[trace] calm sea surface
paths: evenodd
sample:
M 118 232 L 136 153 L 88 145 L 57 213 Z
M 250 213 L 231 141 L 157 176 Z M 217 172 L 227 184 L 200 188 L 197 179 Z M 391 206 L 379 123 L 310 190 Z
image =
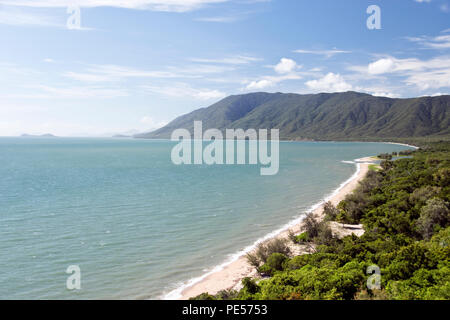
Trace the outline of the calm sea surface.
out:
M 404 146 L 378 143 L 288 142 L 280 144 L 280 172 L 274 176 L 260 176 L 260 166 L 250 165 L 193 166 L 172 164 L 170 156 L 174 143 L 166 141 L 115 139 L 33 138 L 0 138 L 0 299 L 158 299 L 188 280 L 202 275 L 252 243 L 303 214 L 310 207 L 332 192 L 356 171 L 355 164 L 341 162 L 371 155 L 408 149 Z M 78 265 L 81 270 L 81 290 L 69 291 L 66 287 L 66 268 L 71 265 Z

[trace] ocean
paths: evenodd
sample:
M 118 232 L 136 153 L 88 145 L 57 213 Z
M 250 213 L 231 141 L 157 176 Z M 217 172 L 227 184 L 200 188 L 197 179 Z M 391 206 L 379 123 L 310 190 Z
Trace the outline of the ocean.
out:
M 260 165 L 174 165 L 171 160 L 171 150 L 175 143 L 167 141 L 124 139 L 68 138 L 0 138 L 0 299 L 157 299 L 174 297 L 174 290 L 237 257 L 244 248 L 248 248 L 258 240 L 303 215 L 309 209 L 335 190 L 355 173 L 354 159 L 382 153 L 410 149 L 406 146 L 382 143 L 338 142 L 280 142 L 280 169 L 276 176 L 260 176 Z M 67 267 L 79 266 L 81 274 L 81 290 L 67 290 L 66 283 L 68 278 Z

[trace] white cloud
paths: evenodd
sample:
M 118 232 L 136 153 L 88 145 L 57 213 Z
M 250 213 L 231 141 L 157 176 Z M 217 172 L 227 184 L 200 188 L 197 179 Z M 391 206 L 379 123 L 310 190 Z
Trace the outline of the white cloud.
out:
M 0 0 L 0 4 L 15 6 L 50 8 L 64 8 L 75 4 L 81 7 L 93 8 L 94 7 L 114 7 L 131 9 L 161 11 L 174 12 L 184 12 L 198 9 L 206 5 L 226 2 L 229 0 L 79 0 L 75 1 L 71 0 Z
M 17 64 L 0 62 L 0 80 L 10 81 L 13 76 L 16 76 L 28 78 L 34 77 L 43 75 L 42 74 L 42 73 L 30 68 L 23 67 Z
M 329 73 L 321 78 L 316 80 L 312 80 L 305 82 L 306 86 L 314 91 L 323 92 L 342 92 L 352 90 L 352 85 L 346 82 L 340 74 Z
M 450 87 L 450 56 L 438 56 L 428 60 L 422 60 L 415 58 L 398 59 L 393 57 L 389 57 L 381 59 L 369 64 L 367 67 L 359 66 L 354 66 L 350 69 L 359 72 L 363 75 L 378 75 L 389 74 L 404 77 L 403 82 L 409 85 L 416 86 L 419 90 L 437 89 L 446 87 Z
M 119 79 L 118 78 L 105 75 L 92 74 L 88 73 L 67 72 L 63 74 L 65 75 L 64 76 L 71 79 L 84 82 L 99 82 L 116 81 Z
M 432 1 L 430 0 L 414 0 L 415 2 L 422 3 L 428 3 Z
M 393 70 L 394 64 L 395 64 L 393 60 L 389 58 L 385 58 L 387 59 L 381 59 L 369 64 L 368 69 L 368 73 L 373 75 L 384 74 L 382 73 L 387 73 Z
M 294 60 L 286 58 L 281 58 L 279 64 L 272 66 L 268 67 L 275 69 L 273 70 L 280 75 L 274 76 L 265 76 L 260 79 L 251 81 L 246 81 L 242 82 L 247 85 L 246 86 L 245 90 L 259 90 L 275 86 L 279 83 L 288 80 L 298 80 L 302 78 L 302 77 L 296 70 L 301 68 Z
M 328 58 L 329 58 L 337 54 L 342 54 L 351 53 L 351 51 L 347 51 L 335 49 L 327 50 L 309 50 L 297 49 L 299 50 L 294 50 L 295 53 L 306 54 L 322 55 Z
M 156 121 L 153 117 L 149 116 L 145 116 L 140 119 L 140 123 L 144 124 L 148 130 L 155 130 L 160 128 L 164 126 L 169 122 L 165 121 Z
M 266 79 L 262 79 L 264 80 L 254 81 L 250 82 L 247 86 L 246 88 L 250 90 L 259 90 L 267 88 L 273 86 L 275 83 L 272 81 Z
M 63 24 L 58 22 L 55 18 L 46 15 L 38 14 L 34 12 L 24 12 L 20 10 L 14 9 L 6 9 L 2 8 L 0 11 L 0 24 L 3 24 L 15 26 L 32 26 L 55 27 L 63 27 Z
M 88 68 L 86 72 L 67 72 L 63 75 L 74 80 L 89 82 L 97 82 L 116 81 L 120 80 L 124 78 L 174 78 L 178 76 L 175 73 L 166 71 L 155 71 L 141 70 L 123 66 L 113 65 L 93 65 Z
M 293 60 L 286 58 L 282 58 L 280 61 L 274 68 L 275 71 L 280 74 L 285 74 L 293 72 L 297 67 L 297 63 Z
M 116 88 L 107 88 L 96 86 L 82 86 L 84 87 L 77 86 L 55 87 L 55 86 L 40 85 L 34 87 L 41 90 L 45 93 L 40 97 L 45 98 L 74 98 L 78 99 L 95 98 L 114 98 L 128 96 L 128 92 L 122 89 Z
M 190 61 L 200 63 L 205 63 L 222 64 L 239 65 L 248 64 L 252 62 L 261 61 L 262 59 L 250 56 L 236 55 L 237 56 L 225 57 L 227 58 L 214 59 L 210 59 L 194 58 L 190 59 Z
M 157 78 L 161 79 L 180 78 L 200 78 L 206 74 L 213 74 L 234 70 L 230 67 L 211 65 L 197 65 L 178 67 L 169 66 L 164 70 L 151 70 L 137 69 L 125 66 L 113 65 L 91 65 L 83 72 L 67 72 L 63 74 L 66 77 L 74 80 L 86 82 L 108 82 L 119 81 L 128 78 Z
M 382 97 L 395 98 L 400 98 L 400 95 L 388 91 L 387 92 L 385 88 L 369 88 L 360 90 L 368 93 L 374 96 Z
M 224 98 L 227 94 L 218 90 L 201 88 L 203 89 L 194 88 L 184 83 L 176 83 L 170 86 L 159 86 L 145 85 L 140 87 L 145 90 L 156 94 L 160 94 L 173 97 L 186 98 L 192 98 L 198 100 L 210 100 Z
M 424 48 L 441 50 L 446 49 L 450 49 L 450 34 L 443 34 L 445 35 L 441 35 L 433 37 L 426 36 L 416 37 L 407 37 L 406 39 L 412 42 L 416 42 L 422 45 Z M 442 31 L 442 33 L 447 33 L 450 29 Z
M 195 21 L 205 22 L 222 23 L 230 23 L 234 22 L 238 20 L 236 16 L 218 16 L 214 17 L 204 17 L 195 19 Z
M 247 85 L 245 89 L 248 90 L 259 90 L 275 86 L 276 85 L 281 82 L 288 80 L 298 80 L 302 78 L 299 74 L 293 73 L 289 73 L 291 74 L 287 74 L 278 76 L 266 76 L 259 80 L 251 81 L 245 81 L 244 84 L 248 84 Z
M 450 69 L 448 66 L 447 69 L 429 69 L 425 71 L 412 74 L 409 75 L 405 81 L 407 84 L 416 86 L 421 90 L 445 88 L 450 88 Z

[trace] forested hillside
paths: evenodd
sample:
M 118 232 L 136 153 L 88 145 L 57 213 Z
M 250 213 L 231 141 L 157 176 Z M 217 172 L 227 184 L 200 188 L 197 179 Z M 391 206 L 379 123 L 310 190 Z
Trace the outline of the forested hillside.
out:
M 276 128 L 280 130 L 280 138 L 285 139 L 344 140 L 382 140 L 398 138 L 429 137 L 437 139 L 450 137 L 450 96 L 426 97 L 407 99 L 394 99 L 383 97 L 377 97 L 366 94 L 354 92 L 301 95 L 297 94 L 267 93 L 258 93 L 230 96 L 218 102 L 207 108 L 200 109 L 178 118 L 162 128 L 153 132 L 136 136 L 140 138 L 169 138 L 174 129 L 183 128 L 193 131 L 193 121 L 198 120 L 203 121 L 203 129 L 216 128 L 221 130 L 237 128 L 248 129 L 269 129 Z

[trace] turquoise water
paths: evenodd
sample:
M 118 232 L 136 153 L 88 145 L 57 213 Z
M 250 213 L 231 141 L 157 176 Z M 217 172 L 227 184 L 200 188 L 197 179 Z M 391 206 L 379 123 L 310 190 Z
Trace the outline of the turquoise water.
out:
M 202 275 L 255 241 L 299 216 L 334 190 L 355 172 L 355 165 L 343 162 L 370 155 L 408 149 L 404 146 L 376 143 L 290 142 L 280 143 L 280 170 L 277 176 L 260 176 L 259 166 L 174 166 L 169 158 L 173 142 L 163 141 L 107 139 L 37 138 L 0 138 L 0 299 L 158 299 L 188 280 Z M 70 291 L 66 289 L 66 270 L 69 265 L 78 265 L 81 270 L 81 290 Z

